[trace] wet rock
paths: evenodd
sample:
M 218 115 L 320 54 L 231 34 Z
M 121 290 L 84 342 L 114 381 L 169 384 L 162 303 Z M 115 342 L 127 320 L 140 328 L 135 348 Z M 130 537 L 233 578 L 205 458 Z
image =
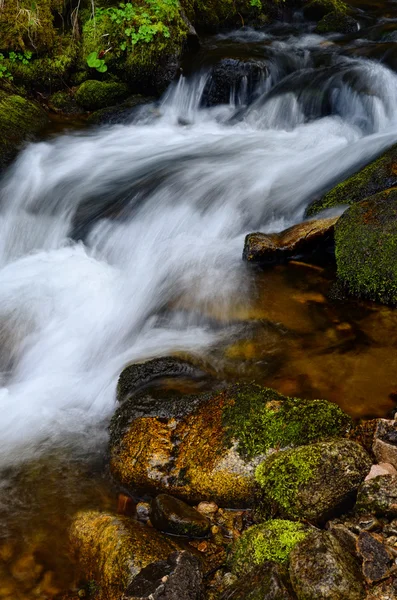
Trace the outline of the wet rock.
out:
M 341 512 L 353 503 L 356 491 L 371 467 L 371 460 L 363 448 L 358 444 L 349 440 L 335 440 L 278 452 L 270 455 L 257 468 L 256 477 L 261 489 L 263 504 L 271 514 L 279 514 L 286 518 L 298 518 L 320 523 Z
M 155 98 L 143 96 L 139 94 L 135 94 L 120 104 L 97 110 L 88 117 L 87 122 L 91 125 L 104 125 L 123 124 L 131 121 L 136 111 L 133 109 L 138 109 L 144 105 L 153 102 Z
M 123 101 L 127 97 L 129 93 L 128 87 L 124 83 L 110 82 L 104 82 L 93 80 L 88 80 L 81 84 L 75 94 L 75 99 L 78 105 L 89 111 L 93 111 L 114 105 L 115 103 Z
M 381 191 L 391 188 L 397 184 L 397 145 L 394 145 L 388 150 L 375 160 L 370 162 L 367 166 L 334 187 L 321 198 L 312 203 L 307 211 L 308 216 L 313 216 L 322 210 L 340 205 L 351 205 L 374 195 Z
M 393 565 L 393 556 L 391 552 L 385 544 L 383 539 L 380 535 L 367 532 L 361 532 L 357 541 L 357 550 L 362 559 L 362 571 L 367 583 L 370 584 L 383 580 L 390 575 L 390 571 Z
M 397 305 L 397 189 L 390 189 L 351 206 L 340 218 L 335 228 L 335 234 L 337 269 L 338 278 L 353 295 L 362 296 L 385 303 Z
M 291 584 L 289 578 L 288 572 L 285 566 L 269 561 L 265 561 L 261 566 L 251 569 L 248 574 L 243 575 L 238 578 L 238 581 L 229 586 L 221 596 L 220 600 L 293 600 L 296 598 L 292 591 Z
M 292 258 L 298 255 L 303 255 L 308 254 L 320 246 L 325 247 L 332 245 L 334 228 L 339 217 L 334 218 L 322 219 L 305 222 L 294 226 L 278 234 L 251 233 L 246 236 L 243 254 L 243 258 L 246 262 L 265 264 L 271 264 L 284 261 Z
M 359 571 L 356 563 L 352 556 L 343 548 L 333 535 L 324 531 L 312 531 L 306 538 L 295 547 L 291 553 L 289 571 L 293 588 L 299 600 L 362 600 L 364 592 Z
M 382 475 L 397 475 L 397 472 L 395 468 L 389 463 L 379 463 L 381 464 L 372 465 L 371 469 L 369 473 L 365 479 L 366 481 Z
M 200 502 L 198 506 L 197 507 L 197 511 L 209 518 L 211 518 L 218 510 L 218 506 L 213 502 Z
M 134 580 L 127 588 L 121 600 L 202 600 L 202 587 L 203 575 L 199 559 L 185 551 L 172 553 L 167 560 L 161 561 L 147 566 L 136 576 Z
M 209 533 L 210 525 L 209 520 L 196 510 L 182 501 L 167 494 L 160 494 L 152 501 L 150 515 L 151 522 L 155 527 L 161 531 L 172 534 L 191 537 L 204 537 Z
M 212 106 L 220 104 L 228 104 L 231 97 L 245 95 L 245 101 L 251 99 L 260 82 L 267 76 L 267 72 L 265 64 L 259 61 L 243 61 L 231 58 L 225 58 L 212 68 L 211 74 L 203 93 L 203 105 L 208 106 Z
M 373 452 L 375 456 L 380 463 L 387 463 L 392 465 L 396 470 L 397 466 L 397 421 L 393 420 L 379 419 L 375 433 L 375 437 L 373 447 Z M 395 474 L 394 472 L 389 474 Z
M 146 502 L 139 502 L 136 506 L 136 512 L 137 518 L 139 521 L 146 522 L 149 520 L 150 514 L 150 503 Z
M 205 372 L 188 361 L 175 357 L 160 357 L 141 363 L 135 363 L 125 368 L 122 372 L 119 378 L 117 388 L 117 400 L 122 403 L 150 385 L 166 378 L 181 378 L 200 379 L 210 377 Z
M 320 34 L 329 33 L 339 33 L 344 34 L 355 33 L 359 28 L 358 22 L 354 18 L 347 14 L 341 14 L 337 11 L 333 11 L 324 16 L 319 22 L 316 27 L 315 32 Z
M 69 535 L 72 552 L 87 580 L 94 580 L 101 589 L 105 598 L 119 598 L 142 570 L 151 565 L 165 560 L 178 549 L 175 543 L 167 539 L 155 530 L 144 526 L 126 517 L 93 511 L 84 511 L 77 514 L 71 526 Z
M 388 475 L 384 475 L 364 482 L 360 487 L 358 493 L 356 507 L 357 511 L 363 513 L 372 513 L 379 516 L 384 516 L 392 518 L 397 518 L 397 476 Z
M 246 574 L 255 566 L 261 566 L 268 561 L 272 561 L 281 564 L 286 564 L 294 547 L 308 535 L 308 527 L 296 522 L 280 519 L 273 519 L 252 527 L 245 531 L 234 547 L 233 553 L 230 561 L 232 568 L 232 572 L 238 576 Z
M 120 378 L 118 396 L 123 402 L 113 417 L 110 427 L 110 459 L 113 476 L 126 488 L 165 492 L 192 503 L 205 500 L 229 507 L 245 507 L 253 503 L 256 486 L 254 475 L 257 464 L 271 448 L 288 446 L 346 434 L 352 422 L 337 406 L 322 400 L 313 401 L 288 398 L 272 390 L 253 385 L 243 386 L 232 386 L 220 392 L 189 396 L 153 397 L 149 395 L 134 395 L 134 391 L 140 386 L 140 377 L 130 368 L 127 375 Z
M 42 108 L 37 104 L 27 100 L 16 94 L 8 94 L 0 89 L 0 129 L 1 133 L 0 140 L 0 170 L 13 158 L 22 142 L 29 139 L 43 129 L 48 121 L 48 117 Z

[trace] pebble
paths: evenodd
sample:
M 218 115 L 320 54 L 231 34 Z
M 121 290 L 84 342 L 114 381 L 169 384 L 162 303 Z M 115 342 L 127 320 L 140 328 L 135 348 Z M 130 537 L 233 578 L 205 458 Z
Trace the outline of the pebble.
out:
M 210 517 L 215 514 L 218 510 L 218 505 L 214 502 L 208 502 L 202 501 L 204 502 L 200 502 L 196 508 L 197 511 L 206 516 Z
M 379 476 L 386 475 L 396 475 L 397 471 L 394 466 L 389 463 L 378 463 L 380 464 L 375 464 L 371 467 L 370 471 L 366 477 L 365 481 L 372 479 Z

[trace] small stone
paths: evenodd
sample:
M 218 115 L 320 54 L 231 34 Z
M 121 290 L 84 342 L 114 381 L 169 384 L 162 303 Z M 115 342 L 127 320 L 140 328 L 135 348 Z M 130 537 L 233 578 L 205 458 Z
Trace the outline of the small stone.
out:
M 373 451 L 379 463 L 388 463 L 397 469 L 397 422 L 394 420 L 378 419 L 378 423 L 376 429 L 373 447 Z
M 380 535 L 362 531 L 358 537 L 357 546 L 357 550 L 363 560 L 362 569 L 365 580 L 370 584 L 383 580 L 389 575 L 393 562 L 393 557 L 390 551 L 384 543 L 383 539 Z
M 164 532 L 179 535 L 193 537 L 203 537 L 207 535 L 210 529 L 210 524 L 207 518 L 195 509 L 184 502 L 167 494 L 159 494 L 152 502 L 151 506 L 150 519 L 153 525 L 158 529 Z
M 197 507 L 197 511 L 204 515 L 208 517 L 210 517 L 215 514 L 218 510 L 218 505 L 214 502 L 206 502 L 204 501 L 199 503 Z
M 369 480 L 381 475 L 397 475 L 397 470 L 389 463 L 382 463 L 378 464 L 372 465 L 371 469 L 368 475 L 366 476 L 365 481 Z
M 358 491 L 356 506 L 357 513 L 372 513 L 378 516 L 385 516 L 391 518 L 397 518 L 397 476 L 387 475 L 383 475 L 364 482 L 360 487 Z
M 211 533 L 214 535 L 218 534 L 220 532 L 220 528 L 218 526 L 214 525 L 211 529 Z
M 136 511 L 137 519 L 140 521 L 145 522 L 149 519 L 150 511 L 150 504 L 146 502 L 139 502 L 136 506 Z
M 126 494 L 120 493 L 118 496 L 117 512 L 124 515 L 131 516 L 135 513 L 135 506 L 133 501 L 131 497 L 127 496 Z
M 397 519 L 394 519 L 384 527 L 384 534 L 388 536 L 397 536 Z
M 203 553 L 207 551 L 208 547 L 208 546 L 207 542 L 204 542 L 204 541 L 199 544 L 198 543 L 197 549 L 198 551 L 203 552 Z

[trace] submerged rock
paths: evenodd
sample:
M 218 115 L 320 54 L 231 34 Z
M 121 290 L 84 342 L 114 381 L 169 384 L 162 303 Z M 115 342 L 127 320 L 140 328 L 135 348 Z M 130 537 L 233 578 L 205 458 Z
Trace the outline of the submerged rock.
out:
M 321 198 L 310 205 L 307 211 L 308 216 L 313 216 L 322 210 L 340 205 L 351 205 L 377 193 L 397 185 L 397 145 L 394 145 L 377 159 L 372 162 L 344 181 L 335 186 Z
M 364 590 L 358 566 L 352 556 L 344 549 L 333 535 L 324 531 L 312 531 L 291 551 L 289 571 L 293 588 L 299 600 L 363 600 Z
M 15 94 L 8 94 L 0 89 L 0 129 L 1 133 L 0 140 L 0 169 L 6 165 L 15 155 L 19 146 L 23 141 L 40 132 L 48 122 L 48 118 L 44 110 L 37 104 Z
M 228 587 L 222 595 L 220 600 L 295 600 L 296 596 L 293 593 L 287 569 L 284 565 L 278 564 L 270 561 L 266 561 L 259 567 L 254 567 L 246 574 L 240 575 L 237 582 Z
M 278 234 L 251 233 L 246 236 L 243 254 L 243 260 L 253 263 L 266 264 L 271 264 L 284 261 L 298 255 L 305 255 L 320 247 L 325 248 L 333 244 L 333 235 L 335 225 L 339 217 L 331 218 L 308 221 L 294 226 Z
M 125 100 L 129 93 L 129 89 L 125 84 L 114 82 L 104 82 L 93 80 L 88 80 L 81 84 L 75 94 L 75 99 L 78 105 L 79 105 L 86 110 L 93 111 L 114 105 L 116 103 Z
M 150 515 L 151 522 L 158 530 L 168 533 L 176 535 L 194 537 L 204 537 L 209 533 L 210 527 L 210 521 L 199 512 L 184 502 L 167 494 L 161 494 L 152 500 Z
M 178 546 L 155 530 L 128 518 L 94 511 L 85 511 L 77 514 L 70 528 L 70 540 L 72 551 L 86 579 L 94 582 L 99 591 L 99 598 L 109 600 L 124 598 L 176 598 L 172 595 L 176 589 L 185 590 L 178 598 L 189 600 L 198 600 L 200 596 L 202 577 L 198 560 L 187 553 L 179 551 Z
M 162 561 L 149 565 L 142 570 L 128 587 L 120 600 L 202 600 L 202 587 L 203 575 L 199 559 L 185 551 L 172 553 L 167 560 Z
M 220 392 L 189 396 L 153 397 L 149 395 L 134 395 L 134 391 L 139 388 L 139 376 L 129 367 L 128 375 L 120 379 L 118 396 L 125 399 L 113 417 L 110 427 L 110 457 L 112 474 L 123 486 L 159 492 L 166 492 L 192 503 L 210 499 L 222 506 L 241 507 L 253 504 L 255 487 L 254 472 L 259 460 L 272 448 L 300 444 L 335 436 L 343 436 L 350 428 L 350 419 L 335 405 L 323 400 L 304 400 L 285 397 L 273 390 L 253 385 L 243 386 L 232 386 Z M 127 383 L 131 382 L 131 394 Z
M 362 296 L 385 303 L 397 304 L 397 189 L 393 188 L 375 195 L 351 206 L 340 218 L 335 228 L 335 236 L 337 268 L 338 277 L 344 284 L 349 292 L 355 295 Z
M 267 75 L 266 65 L 262 62 L 258 61 L 244 61 L 232 58 L 224 58 L 212 70 L 204 90 L 202 103 L 206 106 L 213 106 L 219 104 L 228 104 L 232 98 L 236 95 L 246 101 L 251 99 L 259 84 Z
M 358 512 L 393 518 L 397 517 L 397 476 L 387 475 L 383 475 L 364 482 L 359 489 L 357 498 L 356 509 Z
M 349 440 L 335 440 L 278 452 L 270 455 L 256 469 L 256 479 L 261 488 L 262 498 L 265 510 L 273 514 L 279 514 L 286 518 L 297 518 L 320 523 L 340 512 L 353 503 L 355 493 L 367 474 L 371 466 L 370 457 L 360 445 Z

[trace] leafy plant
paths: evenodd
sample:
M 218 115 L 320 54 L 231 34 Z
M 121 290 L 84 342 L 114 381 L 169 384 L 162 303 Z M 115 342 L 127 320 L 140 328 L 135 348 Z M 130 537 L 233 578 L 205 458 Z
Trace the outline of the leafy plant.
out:
M 88 55 L 87 60 L 87 65 L 91 68 L 95 68 L 98 72 L 102 73 L 106 72 L 108 68 L 105 62 L 102 58 L 99 58 L 98 52 L 93 52 Z
M 262 10 L 262 4 L 261 0 L 250 0 L 250 5 L 253 7 L 258 8 L 258 10 Z
M 7 79 L 12 80 L 13 78 L 12 74 L 9 71 L 6 65 L 4 63 L 3 65 L 4 58 L 5 58 L 3 54 L 0 53 L 0 79 Z
M 22 64 L 27 65 L 31 59 L 32 57 L 32 52 L 30 51 L 29 51 L 22 52 L 9 52 L 9 56 L 8 57 L 11 62 L 14 63 L 18 61 L 22 62 Z

